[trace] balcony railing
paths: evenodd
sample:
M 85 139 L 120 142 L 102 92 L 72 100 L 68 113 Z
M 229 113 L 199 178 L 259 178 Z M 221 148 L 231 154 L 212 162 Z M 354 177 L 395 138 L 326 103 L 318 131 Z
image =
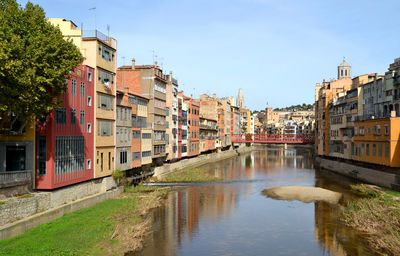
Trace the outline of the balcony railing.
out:
M 82 38 L 96 38 L 102 41 L 109 42 L 111 47 L 116 48 L 116 40 L 107 36 L 99 31 L 97 30 L 83 30 L 82 33 Z
M 32 171 L 30 170 L 24 170 L 22 171 L 12 171 L 0 172 L 0 188 L 12 187 L 13 186 L 28 184 L 28 185 L 32 183 Z

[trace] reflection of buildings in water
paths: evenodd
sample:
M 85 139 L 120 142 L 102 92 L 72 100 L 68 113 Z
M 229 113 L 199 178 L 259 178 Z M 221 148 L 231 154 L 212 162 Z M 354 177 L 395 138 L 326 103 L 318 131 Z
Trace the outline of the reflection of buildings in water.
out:
M 251 155 L 247 155 L 245 159 L 246 176 L 247 179 L 251 179 L 252 177 L 252 170 L 253 170 L 252 168 L 254 159 L 253 154 L 249 154 Z
M 341 211 L 341 205 L 334 205 L 324 202 L 314 202 L 315 216 L 315 237 L 316 241 L 324 250 L 324 256 L 326 251 L 330 252 L 329 255 L 342 256 L 346 255 L 353 256 L 375 255 L 367 250 L 362 242 L 366 239 L 361 237 L 358 233 L 338 221 Z M 346 193 L 342 184 L 331 180 L 320 178 L 317 177 L 315 187 L 321 187 L 331 189 L 335 191 Z M 345 193 L 344 197 L 348 197 Z

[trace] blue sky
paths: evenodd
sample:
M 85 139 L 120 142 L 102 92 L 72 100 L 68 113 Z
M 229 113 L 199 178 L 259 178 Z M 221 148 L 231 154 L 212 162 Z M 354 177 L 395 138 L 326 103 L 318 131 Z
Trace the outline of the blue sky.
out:
M 69 19 L 85 29 L 93 29 L 95 25 L 94 12 L 87 9 L 96 7 L 96 28 L 106 34 L 108 24 L 110 28 L 110 35 L 118 40 L 118 66 L 122 65 L 125 56 L 125 64 L 129 64 L 133 56 L 138 64 L 151 64 L 153 60 L 153 50 L 166 72 L 173 71 L 186 95 L 194 94 L 197 98 L 200 93 L 216 93 L 218 97 L 229 96 L 236 96 L 239 88 L 243 89 L 247 107 L 253 110 L 265 109 L 267 101 L 272 108 L 302 103 L 312 103 L 314 99 L 314 88 L 316 82 L 336 77 L 337 67 L 345 56 L 352 67 L 352 76 L 377 72 L 383 75 L 394 58 L 400 57 L 399 46 L 400 41 L 398 11 L 400 7 L 400 1 L 380 1 L 366 0 L 362 1 L 280 0 L 126 0 L 101 1 L 88 0 L 33 0 L 32 2 L 43 7 L 48 17 L 55 17 Z M 23 6 L 27 1 L 19 1 Z

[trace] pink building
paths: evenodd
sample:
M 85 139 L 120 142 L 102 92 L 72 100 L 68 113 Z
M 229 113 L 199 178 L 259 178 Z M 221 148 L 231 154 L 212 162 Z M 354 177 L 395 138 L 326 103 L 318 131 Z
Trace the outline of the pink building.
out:
M 85 65 L 79 65 L 71 75 L 70 79 L 66 80 L 67 86 L 67 91 L 61 97 L 63 101 L 62 107 L 51 111 L 45 119 L 37 121 L 36 138 L 36 189 L 53 189 L 88 180 L 93 178 L 94 140 L 94 94 L 95 90 L 94 85 L 94 69 Z

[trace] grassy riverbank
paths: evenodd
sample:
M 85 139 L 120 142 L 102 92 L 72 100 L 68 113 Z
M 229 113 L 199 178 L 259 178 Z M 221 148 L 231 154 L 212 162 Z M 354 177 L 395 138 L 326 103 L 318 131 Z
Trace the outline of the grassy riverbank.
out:
M 177 171 L 170 174 L 169 174 L 161 179 L 153 178 L 152 177 L 152 181 L 168 183 L 173 182 L 201 182 L 216 181 L 223 180 L 223 177 L 216 177 L 215 175 L 211 174 L 209 170 L 198 168 L 189 168 L 191 169 L 186 169 L 181 171 Z
M 400 193 L 389 190 L 386 190 L 375 186 L 365 185 L 352 185 L 352 189 L 364 197 L 358 200 L 349 202 L 343 212 L 342 219 L 347 225 L 355 228 L 360 231 L 369 235 L 368 245 L 378 253 L 382 255 L 400 255 Z
M 150 209 L 160 206 L 163 200 L 169 194 L 167 189 L 139 186 L 135 188 L 127 188 L 123 194 L 118 198 L 105 201 L 88 208 L 64 215 L 63 217 L 53 221 L 31 229 L 19 236 L 6 240 L 0 241 L 0 255 L 123 255 L 124 252 L 137 250 L 141 249 L 143 240 L 150 228 L 150 223 L 145 217 Z

